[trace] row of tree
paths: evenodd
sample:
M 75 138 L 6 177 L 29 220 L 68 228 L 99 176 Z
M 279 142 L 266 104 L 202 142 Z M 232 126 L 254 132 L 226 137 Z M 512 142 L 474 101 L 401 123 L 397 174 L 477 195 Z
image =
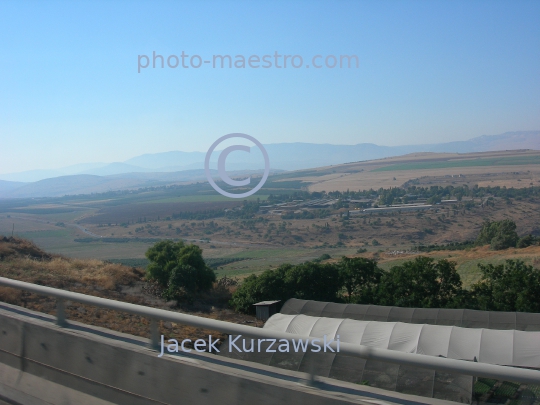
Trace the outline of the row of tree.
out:
M 520 260 L 508 260 L 502 264 L 477 264 L 481 279 L 469 289 L 463 288 L 462 280 L 456 270 L 456 263 L 445 259 L 437 260 L 427 257 L 419 257 L 392 267 L 387 271 L 383 271 L 374 259 L 342 257 L 338 262 L 322 263 L 329 258 L 322 256 L 317 260 L 296 265 L 285 264 L 274 270 L 268 270 L 259 275 L 249 275 L 234 293 L 229 304 L 236 310 L 242 312 L 252 312 L 254 303 L 266 300 L 280 300 L 284 302 L 290 298 L 324 301 L 426 308 L 463 308 L 504 311 L 540 312 L 540 271 Z M 150 262 L 147 268 L 147 278 L 156 282 L 163 288 L 163 298 L 181 300 L 190 299 L 199 293 L 211 289 L 217 277 L 202 257 L 202 249 L 195 245 L 167 240 L 157 243 L 147 251 L 146 256 Z M 492 236 L 487 229 L 482 235 Z
M 275 270 L 268 270 L 259 275 L 252 275 L 246 278 L 241 286 L 235 292 L 230 303 L 235 310 L 246 313 L 253 312 L 253 304 L 266 300 L 279 300 L 283 302 L 290 298 L 295 298 L 320 301 L 386 305 L 391 306 L 429 308 L 463 308 L 504 311 L 540 312 L 540 272 L 522 261 L 516 260 L 507 260 L 504 264 L 494 265 L 478 265 L 482 278 L 468 290 L 463 288 L 462 281 L 456 270 L 456 263 L 445 259 L 437 260 L 426 257 L 419 257 L 393 267 L 387 272 L 380 269 L 376 261 L 372 259 L 343 257 L 340 261 L 333 263 L 323 263 L 309 262 L 297 265 L 283 265 Z
M 497 186 L 480 187 L 477 185 L 470 187 L 466 185 L 455 186 L 451 185 L 445 186 L 433 186 L 425 187 L 413 185 L 383 189 L 384 188 L 355 191 L 348 190 L 343 192 L 337 191 L 327 192 L 323 191 L 319 192 L 297 191 L 286 194 L 270 194 L 267 200 L 268 203 L 274 203 L 290 201 L 297 199 L 302 199 L 306 200 L 324 198 L 335 198 L 340 200 L 370 198 L 378 198 L 378 203 L 382 205 L 388 205 L 400 202 L 412 202 L 419 198 L 424 199 L 430 199 L 430 202 L 435 203 L 447 198 L 455 198 L 460 200 L 464 197 L 475 198 L 482 198 L 491 196 L 506 199 L 519 199 L 540 197 L 540 187 L 534 186 L 523 188 L 510 188 Z

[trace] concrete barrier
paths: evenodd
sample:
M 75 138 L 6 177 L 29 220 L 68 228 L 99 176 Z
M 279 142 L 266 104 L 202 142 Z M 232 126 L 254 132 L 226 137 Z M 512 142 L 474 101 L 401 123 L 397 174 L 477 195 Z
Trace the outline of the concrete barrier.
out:
M 21 404 L 142 404 L 254 404 L 261 405 L 300 404 L 321 405 L 374 403 L 372 401 L 411 405 L 432 404 L 450 404 L 450 402 L 412 396 L 321 378 L 315 386 L 305 385 L 305 374 L 221 357 L 206 353 L 157 356 L 157 352 L 147 348 L 148 340 L 74 322 L 63 328 L 55 325 L 53 317 L 0 302 L 0 403 Z

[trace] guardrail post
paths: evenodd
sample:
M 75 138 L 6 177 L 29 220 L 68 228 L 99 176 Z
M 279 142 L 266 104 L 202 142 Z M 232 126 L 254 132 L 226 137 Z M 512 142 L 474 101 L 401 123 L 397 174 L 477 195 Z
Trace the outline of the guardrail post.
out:
M 315 374 L 314 376 L 313 368 L 311 368 L 309 372 L 307 374 L 307 378 L 305 384 L 310 387 L 315 387 L 316 385 Z
M 61 327 L 65 327 L 67 324 L 65 313 L 65 301 L 62 299 L 57 299 L 56 304 L 56 324 Z
M 315 377 L 315 373 L 314 369 L 315 365 L 311 362 L 308 366 L 308 370 L 306 374 L 306 378 L 304 381 L 304 385 L 310 387 L 316 387 L 317 383 Z
M 152 349 L 157 350 L 159 349 L 159 343 L 160 345 L 159 337 L 158 322 L 156 319 L 152 318 L 150 320 L 150 345 Z

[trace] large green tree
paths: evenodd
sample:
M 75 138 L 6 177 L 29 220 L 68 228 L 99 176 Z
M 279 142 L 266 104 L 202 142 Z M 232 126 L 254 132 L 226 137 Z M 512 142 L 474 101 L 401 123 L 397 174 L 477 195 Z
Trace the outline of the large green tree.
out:
M 342 287 L 338 267 L 334 264 L 324 264 L 311 262 L 307 262 L 302 264 L 290 267 L 286 273 L 285 280 L 286 290 L 291 293 L 295 298 L 322 301 L 329 301 L 334 302 L 338 300 L 339 294 Z
M 146 257 L 149 259 L 150 263 L 147 269 L 147 277 L 158 282 L 165 290 L 164 294 L 166 298 L 170 299 L 174 298 L 178 299 L 184 296 L 190 296 L 199 292 L 209 290 L 216 279 L 215 273 L 211 268 L 207 266 L 202 256 L 202 249 L 194 244 L 186 245 L 182 241 L 176 242 L 165 240 L 157 243 L 146 251 Z
M 253 304 L 266 300 L 281 300 L 283 304 L 289 298 L 335 302 L 340 301 L 339 293 L 342 288 L 338 267 L 333 264 L 324 264 L 308 262 L 294 266 L 289 264 L 282 265 L 275 270 L 267 270 L 258 276 L 252 275 L 246 278 L 242 284 L 233 295 L 230 304 L 237 310 L 243 312 L 253 312 Z
M 374 303 L 375 290 L 382 276 L 383 272 L 379 268 L 375 260 L 358 257 L 354 258 L 343 257 L 338 264 L 339 274 L 343 288 L 346 293 L 346 300 L 351 303 L 356 303 L 365 304 Z
M 267 270 L 258 276 L 253 274 L 245 278 L 242 284 L 234 293 L 230 302 L 231 306 L 236 310 L 245 313 L 249 313 L 254 311 L 253 304 L 266 300 L 281 300 L 283 304 L 285 301 L 293 296 L 287 287 L 285 280 L 286 272 L 293 266 L 286 264 L 274 270 Z

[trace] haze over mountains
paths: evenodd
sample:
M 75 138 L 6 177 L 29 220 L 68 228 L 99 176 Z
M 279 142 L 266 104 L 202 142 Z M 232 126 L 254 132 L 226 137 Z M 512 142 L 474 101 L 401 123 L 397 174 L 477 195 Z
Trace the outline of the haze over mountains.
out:
M 71 194 L 84 194 L 194 181 L 205 181 L 204 168 L 205 152 L 192 152 L 173 151 L 161 153 L 141 155 L 122 162 L 108 163 L 88 163 L 71 166 L 56 170 L 38 170 L 0 175 L 0 198 L 50 197 Z M 463 153 L 503 150 L 531 149 L 540 150 L 540 131 L 525 131 L 521 132 L 509 132 L 501 135 L 481 136 L 470 140 L 424 145 L 382 146 L 366 143 L 354 145 L 342 145 L 299 143 L 280 143 L 264 145 L 269 155 L 271 168 L 275 170 L 296 170 L 397 156 L 416 152 Z M 250 153 L 234 152 L 229 155 L 226 166 L 228 171 L 236 171 L 239 176 L 243 170 L 262 170 L 263 157 L 258 148 L 254 147 Z M 220 151 L 213 153 L 211 160 L 214 166 Z

